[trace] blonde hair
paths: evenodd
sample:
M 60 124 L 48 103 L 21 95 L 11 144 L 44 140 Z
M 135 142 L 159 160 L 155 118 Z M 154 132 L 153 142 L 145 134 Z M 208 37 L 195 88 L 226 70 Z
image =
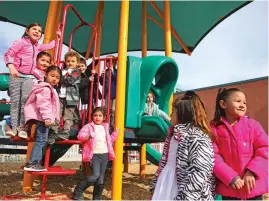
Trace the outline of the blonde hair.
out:
M 80 56 L 77 52 L 71 51 L 67 52 L 64 56 L 64 58 L 65 62 L 67 58 L 70 57 L 76 57 L 78 63 L 80 60 Z

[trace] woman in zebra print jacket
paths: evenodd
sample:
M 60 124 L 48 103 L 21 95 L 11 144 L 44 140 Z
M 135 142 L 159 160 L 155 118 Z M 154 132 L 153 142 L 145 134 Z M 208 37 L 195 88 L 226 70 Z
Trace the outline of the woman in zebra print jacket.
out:
M 203 104 L 199 97 L 194 92 L 190 91 L 185 93 L 183 97 L 175 100 L 173 104 L 173 111 L 171 115 L 171 122 L 173 126 L 169 128 L 163 151 L 162 157 L 150 190 L 154 191 L 152 198 L 152 200 L 214 200 L 215 194 L 215 177 L 213 176 L 214 160 L 214 153 L 211 139 L 211 133 L 209 123 L 206 116 L 206 112 Z

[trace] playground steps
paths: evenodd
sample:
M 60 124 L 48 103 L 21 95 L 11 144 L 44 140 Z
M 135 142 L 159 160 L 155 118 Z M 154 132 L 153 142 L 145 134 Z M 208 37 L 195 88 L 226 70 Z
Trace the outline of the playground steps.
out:
M 53 167 L 49 167 L 48 166 L 47 171 L 33 172 L 29 171 L 30 174 L 37 175 L 72 175 L 76 174 L 76 171 L 74 170 L 64 170 L 62 167 L 58 166 L 51 166 Z
M 49 199 L 50 198 L 46 195 L 47 185 L 46 187 L 48 178 L 47 176 L 61 176 L 72 175 L 76 174 L 76 171 L 74 170 L 66 170 L 59 166 L 53 166 L 49 167 L 50 155 L 51 147 L 49 144 L 46 148 L 44 166 L 47 170 L 48 171 L 35 172 L 29 171 L 27 172 L 33 175 L 40 175 L 44 178 L 42 178 L 42 183 L 41 194 L 40 199 L 43 200 Z M 63 140 L 61 141 L 56 141 L 55 144 L 61 144 L 70 145 L 78 144 L 82 144 L 80 141 L 76 140 Z M 11 138 L 12 141 L 19 141 L 34 142 L 34 138 L 28 137 L 27 139 L 23 139 L 17 136 Z

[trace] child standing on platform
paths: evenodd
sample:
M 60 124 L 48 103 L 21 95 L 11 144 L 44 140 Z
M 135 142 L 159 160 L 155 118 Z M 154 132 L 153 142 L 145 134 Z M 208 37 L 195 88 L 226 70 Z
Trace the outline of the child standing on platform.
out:
M 80 58 L 79 54 L 75 52 L 71 51 L 65 54 L 64 59 L 65 57 L 65 63 L 66 67 L 67 68 L 62 71 L 62 81 L 60 86 L 60 90 L 59 94 L 61 106 L 61 115 L 63 116 L 64 120 L 64 128 L 63 132 L 58 134 L 59 124 L 61 122 L 56 122 L 52 127 L 53 132 L 52 130 L 51 136 L 55 136 L 55 140 L 58 137 L 66 140 L 69 138 L 69 134 L 71 127 L 73 124 L 73 119 L 74 113 L 79 101 L 79 89 L 81 78 L 81 74 L 79 69 L 78 68 L 77 69 Z
M 48 140 L 48 136 L 49 128 L 55 120 L 59 121 L 60 117 L 60 104 L 58 94 L 55 88 L 59 82 L 61 78 L 61 71 L 59 67 L 55 66 L 51 66 L 47 69 L 45 77 L 45 81 L 39 81 L 33 85 L 33 88 L 25 105 L 24 112 L 25 110 L 25 123 L 31 120 L 36 120 L 36 133 L 34 146 L 32 150 L 31 155 L 29 160 L 23 170 L 30 171 L 46 171 L 46 169 L 42 166 L 40 164 L 42 157 L 42 152 Z
M 34 75 L 36 80 L 39 80 L 44 81 L 44 79 L 47 69 L 51 64 L 51 61 L 52 59 L 50 54 L 44 51 L 41 51 L 43 52 L 38 53 L 36 61 L 36 67 L 33 71 L 33 75 Z
M 149 90 L 148 95 L 146 100 L 147 104 L 146 102 L 144 109 L 144 114 L 150 116 L 159 116 L 163 118 L 164 120 L 169 121 L 170 121 L 170 119 L 168 115 L 160 109 L 158 105 L 154 103 L 155 99 L 155 98 L 154 94 L 150 91 Z
M 214 200 L 215 194 L 215 178 L 213 174 L 214 162 L 214 153 L 212 144 L 210 139 L 211 135 L 210 127 L 203 104 L 198 96 L 192 91 L 190 91 L 185 93 L 183 97 L 175 100 L 173 104 L 173 110 L 171 116 L 171 122 L 173 126 L 169 128 L 167 137 L 164 145 L 162 157 L 151 188 L 154 192 L 151 200 Z
M 92 176 L 86 176 L 75 188 L 73 195 L 73 200 L 84 200 L 83 193 L 89 186 L 94 185 L 93 200 L 101 200 L 102 194 L 104 187 L 104 179 L 105 173 L 107 166 L 108 160 L 114 160 L 115 156 L 113 148 L 113 144 L 118 136 L 119 129 L 116 129 L 110 136 L 109 131 L 109 123 L 103 123 L 105 115 L 105 111 L 100 107 L 98 107 L 93 110 L 92 115 L 92 122 L 85 125 L 81 130 L 78 135 L 78 140 L 83 142 L 82 154 L 83 162 L 89 162 L 92 170 Z
M 224 89 L 219 90 L 216 100 L 216 107 L 214 120 L 211 123 L 212 130 L 215 136 L 214 151 L 215 149 L 215 162 L 214 173 L 218 180 L 217 181 L 216 192 L 221 195 L 223 200 L 262 200 L 262 195 L 268 192 L 268 136 L 265 132 L 260 123 L 255 120 L 245 116 L 247 109 L 245 93 L 236 88 Z
M 86 64 L 86 60 L 82 58 L 80 58 L 79 66 L 81 73 L 80 93 L 80 95 L 82 104 L 88 104 L 89 102 L 90 94 L 89 94 L 92 82 L 93 84 L 93 94 L 92 98 L 93 102 L 93 108 L 95 107 L 95 103 L 97 92 L 96 94 L 97 86 L 97 81 L 98 77 L 97 73 L 95 69 L 92 70 L 92 62 L 88 67 Z M 98 92 L 98 98 L 99 100 L 103 97 L 102 96 L 99 89 Z
M 39 52 L 46 50 L 52 49 L 56 44 L 54 40 L 48 44 L 37 44 L 42 35 L 42 26 L 38 23 L 33 23 L 26 27 L 25 32 L 21 38 L 13 42 L 12 46 L 7 51 L 4 56 L 4 60 L 6 65 L 9 69 L 10 73 L 9 82 L 9 89 L 11 102 L 10 113 L 11 117 L 12 129 L 5 134 L 9 136 L 14 136 L 18 135 L 23 138 L 27 138 L 27 133 L 25 132 L 24 119 L 24 106 L 30 92 L 32 88 L 34 76 L 32 71 L 35 69 L 36 61 L 36 57 Z M 57 35 L 60 35 L 60 32 L 57 32 Z

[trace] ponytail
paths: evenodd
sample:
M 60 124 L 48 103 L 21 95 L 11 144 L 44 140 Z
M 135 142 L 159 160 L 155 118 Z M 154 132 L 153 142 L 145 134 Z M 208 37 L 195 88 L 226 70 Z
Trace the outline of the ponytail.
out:
M 220 101 L 222 100 L 226 102 L 227 100 L 227 99 L 230 95 L 231 94 L 235 92 L 239 92 L 241 91 L 237 88 L 230 88 L 228 89 L 224 88 L 220 88 L 218 91 L 217 95 L 216 100 L 215 110 L 214 121 L 219 122 L 220 122 L 221 118 L 225 116 L 225 111 L 220 105 Z

